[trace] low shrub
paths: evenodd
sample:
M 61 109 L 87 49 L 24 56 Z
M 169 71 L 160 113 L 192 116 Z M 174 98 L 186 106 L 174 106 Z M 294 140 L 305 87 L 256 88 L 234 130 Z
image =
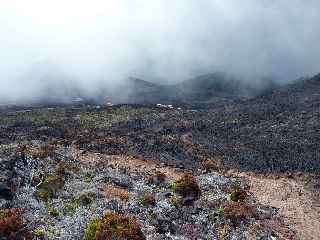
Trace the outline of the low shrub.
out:
M 0 239 L 16 240 L 31 239 L 33 238 L 31 231 L 29 231 L 27 225 L 26 221 L 23 220 L 22 215 L 24 211 L 20 209 L 1 209 L 0 212 Z
M 176 207 L 180 205 L 182 203 L 182 199 L 176 196 L 172 196 L 169 200 L 172 205 Z
M 198 184 L 196 179 L 193 175 L 189 174 L 185 174 L 180 178 L 175 181 L 171 186 L 172 191 L 181 195 L 184 197 L 188 197 L 191 196 L 197 199 L 199 198 L 201 194 L 201 190 Z
M 45 230 L 41 228 L 37 228 L 35 231 L 35 235 L 37 239 L 44 239 L 45 237 Z
M 133 194 L 124 189 L 111 185 L 107 185 L 103 190 L 104 190 L 106 197 L 111 198 L 117 198 L 123 201 L 128 201 L 133 195 Z
M 156 173 L 148 177 L 148 183 L 153 184 L 159 185 L 163 183 L 163 181 L 164 183 L 167 177 L 166 174 L 159 171 L 156 172 Z
M 221 215 L 230 220 L 234 223 L 238 223 L 244 220 L 247 220 L 255 216 L 256 211 L 255 211 L 254 207 L 245 203 L 241 202 L 229 202 L 231 203 L 227 203 L 224 207 L 221 207 L 219 211 Z
M 232 188 L 234 189 L 230 189 L 229 192 L 230 200 L 235 202 L 244 201 L 248 196 L 248 194 L 246 190 L 239 188 Z
M 125 217 L 119 214 L 115 213 L 106 213 L 101 219 L 95 218 L 90 221 L 88 226 L 85 232 L 85 240 L 112 240 L 116 239 L 123 240 L 144 240 L 146 239 L 144 235 L 141 230 L 140 226 L 136 219 L 132 217 Z

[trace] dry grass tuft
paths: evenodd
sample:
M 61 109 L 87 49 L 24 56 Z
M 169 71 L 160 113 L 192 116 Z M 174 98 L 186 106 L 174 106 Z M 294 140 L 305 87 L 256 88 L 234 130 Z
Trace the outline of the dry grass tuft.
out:
M 132 196 L 133 198 L 133 193 L 130 192 L 124 189 L 117 187 L 113 185 L 108 185 L 104 187 L 103 190 L 104 193 L 107 198 L 115 198 L 119 199 L 123 201 L 128 201 Z

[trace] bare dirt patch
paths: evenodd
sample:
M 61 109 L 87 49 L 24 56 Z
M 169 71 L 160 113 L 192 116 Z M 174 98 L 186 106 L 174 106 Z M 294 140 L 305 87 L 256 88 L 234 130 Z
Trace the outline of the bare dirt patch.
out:
M 306 183 L 299 178 L 280 176 L 265 176 L 241 173 L 240 176 L 248 179 L 250 183 L 251 191 L 257 198 L 259 202 L 266 205 L 270 205 L 274 207 L 279 208 L 280 214 L 287 225 L 293 228 L 296 233 L 297 237 L 296 239 L 311 240 L 318 240 L 320 236 L 320 206 L 312 199 L 315 199 L 315 192 L 311 191 L 305 184 Z
M 174 168 L 167 166 L 160 166 L 157 162 L 149 160 L 135 158 L 130 156 L 122 155 L 111 155 L 99 154 L 88 152 L 83 154 L 80 150 L 74 149 L 72 154 L 83 163 L 89 165 L 107 165 L 107 166 L 119 169 L 125 169 L 125 171 L 132 174 L 136 174 L 144 176 L 148 173 L 153 174 L 157 172 L 160 172 L 166 175 L 169 179 L 175 179 L 182 175 L 183 175 L 183 171 L 179 169 Z

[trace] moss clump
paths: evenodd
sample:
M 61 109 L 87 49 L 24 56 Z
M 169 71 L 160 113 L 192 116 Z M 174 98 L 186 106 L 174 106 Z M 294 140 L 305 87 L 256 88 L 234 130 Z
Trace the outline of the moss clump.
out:
M 50 198 L 54 197 L 54 196 L 59 189 L 63 188 L 63 187 L 65 183 L 64 179 L 60 176 L 58 175 L 50 175 L 39 185 L 36 193 L 37 197 L 45 201 L 46 201 Z
M 120 239 L 127 240 L 125 239 L 136 240 L 145 240 L 145 237 L 142 232 L 140 226 L 134 217 L 125 217 L 116 213 L 107 213 L 100 219 L 95 218 L 90 221 L 87 229 L 85 231 L 85 240 L 107 240 Z
M 35 236 L 39 239 L 44 239 L 45 235 L 45 230 L 41 228 L 37 228 L 35 231 Z
M 139 198 L 139 203 L 144 206 L 155 206 L 156 204 L 156 199 L 154 194 L 147 194 Z
M 199 198 L 201 194 L 201 190 L 198 184 L 196 179 L 193 175 L 189 174 L 186 174 L 174 182 L 171 186 L 172 191 L 181 195 L 184 197 L 193 197 L 196 199 L 198 199 Z
M 47 208 L 48 215 L 52 217 L 57 217 L 61 215 L 61 213 L 51 205 L 48 205 Z

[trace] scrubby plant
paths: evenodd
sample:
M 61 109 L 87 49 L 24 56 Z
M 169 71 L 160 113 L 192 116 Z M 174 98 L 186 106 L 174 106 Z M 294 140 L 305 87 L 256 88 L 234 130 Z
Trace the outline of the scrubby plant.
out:
M 248 193 L 244 189 L 238 188 L 232 188 L 234 189 L 230 189 L 229 194 L 230 192 L 229 198 L 230 196 L 230 200 L 236 202 L 243 201 L 248 197 Z
M 220 227 L 218 232 L 219 234 L 220 239 L 224 240 L 228 239 L 229 232 L 231 231 L 231 227 L 228 225 L 227 224 L 223 225 L 222 227 Z
M 133 194 L 124 189 L 111 185 L 109 185 L 104 188 L 104 191 L 107 197 L 116 198 L 117 198 L 123 201 L 128 201 L 133 195 Z
M 196 179 L 193 175 L 189 174 L 185 174 L 180 178 L 176 180 L 176 181 L 172 183 L 171 188 L 174 193 L 177 193 L 185 197 L 191 196 L 195 198 L 195 199 L 199 198 L 201 194 L 201 190 L 198 184 Z
M 251 218 L 255 216 L 255 212 L 256 212 L 253 206 L 247 204 L 242 202 L 229 202 L 224 206 L 219 209 L 221 209 L 220 212 L 224 217 L 230 220 L 234 223 L 238 223 L 244 220 L 250 219 Z
M 25 220 L 23 220 L 22 215 L 24 211 L 20 209 L 1 209 L 0 212 L 0 235 L 1 239 L 15 240 L 30 239 L 33 237 L 31 231 L 28 230 L 27 224 Z
M 145 238 L 144 234 L 142 233 L 141 228 L 139 224 L 135 218 L 131 217 L 125 217 L 119 214 L 115 213 L 107 213 L 100 219 L 94 218 L 90 221 L 88 226 L 85 232 L 85 240 L 112 240 L 116 239 L 123 240 L 144 240 Z
M 37 238 L 38 239 L 44 239 L 45 235 L 45 230 L 42 228 L 38 228 L 35 230 L 35 234 L 34 234 Z
M 101 220 L 97 218 L 92 218 L 94 219 L 91 219 L 87 228 L 85 231 L 85 240 L 98 240 L 97 235 L 101 230 Z
M 164 182 L 165 182 L 166 178 L 167 178 L 166 174 L 159 171 L 156 172 L 156 173 L 148 177 L 148 183 L 153 184 L 159 185 L 160 184 Z
M 145 195 L 140 197 L 139 199 L 139 203 L 144 206 L 155 206 L 156 204 L 156 199 L 154 194 L 145 194 Z
M 54 197 L 56 193 L 59 189 L 62 189 L 65 183 L 64 179 L 61 176 L 57 175 L 50 175 L 38 186 L 36 194 L 39 198 L 45 201 L 46 201 L 50 198 Z

